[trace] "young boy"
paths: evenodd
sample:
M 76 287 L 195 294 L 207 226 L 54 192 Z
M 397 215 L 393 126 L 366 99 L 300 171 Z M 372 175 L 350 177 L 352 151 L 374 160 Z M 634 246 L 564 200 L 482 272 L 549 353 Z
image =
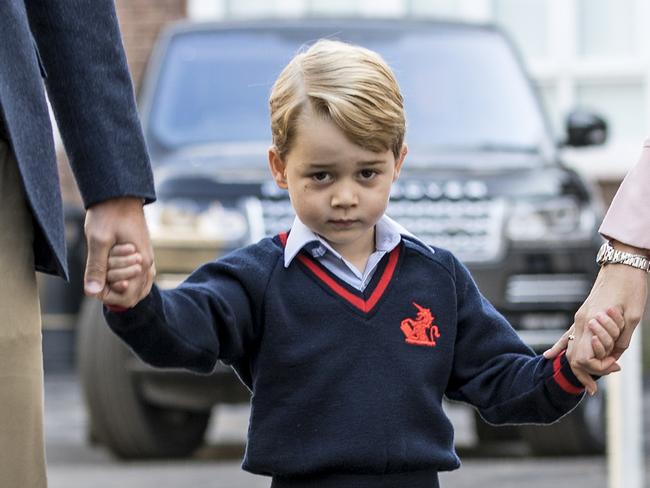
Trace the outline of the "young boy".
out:
M 291 61 L 275 83 L 270 98 L 273 145 L 269 152 L 270 170 L 279 187 L 288 190 L 297 217 L 289 233 L 268 238 L 201 267 L 176 289 L 161 291 L 154 285 L 149 295 L 131 310 L 105 312 L 109 325 L 141 358 L 155 366 L 184 368 L 208 374 L 219 359 L 231 365 L 252 393 L 249 435 L 243 469 L 273 477 L 272 487 L 391 487 L 430 488 L 438 486 L 437 472 L 458 468 L 451 423 L 442 410 L 443 396 L 473 404 L 485 419 L 494 424 L 555 421 L 577 405 L 584 391 L 563 355 L 552 362 L 532 353 L 502 316 L 481 295 L 465 267 L 447 250 L 429 247 L 384 215 L 392 182 L 397 179 L 407 151 L 404 142 L 405 122 L 401 95 L 393 73 L 376 53 L 338 42 L 320 41 Z M 121 291 L 138 269 L 133 245 L 116 246 L 110 256 L 108 280 Z M 591 326 L 599 349 L 618 336 L 622 316 L 603 316 Z

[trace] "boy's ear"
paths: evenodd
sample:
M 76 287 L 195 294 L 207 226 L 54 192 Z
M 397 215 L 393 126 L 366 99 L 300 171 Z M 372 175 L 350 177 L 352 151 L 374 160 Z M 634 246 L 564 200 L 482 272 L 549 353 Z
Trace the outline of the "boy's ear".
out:
M 406 156 L 408 152 L 408 149 L 406 144 L 404 144 L 401 151 L 399 158 L 395 160 L 395 171 L 393 177 L 393 181 L 396 181 L 398 178 L 403 164 Z
M 268 152 L 269 166 L 270 170 L 275 181 L 279 188 L 287 190 L 286 165 L 280 156 L 275 146 L 270 147 Z

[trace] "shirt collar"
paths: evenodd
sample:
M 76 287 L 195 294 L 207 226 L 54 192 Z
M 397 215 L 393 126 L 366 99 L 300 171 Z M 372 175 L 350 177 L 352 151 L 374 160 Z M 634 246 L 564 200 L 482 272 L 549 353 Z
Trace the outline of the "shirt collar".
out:
M 308 248 L 314 257 L 320 257 L 327 251 L 331 252 L 335 257 L 342 259 L 342 256 L 334 249 L 321 237 L 316 234 L 310 229 L 296 216 L 295 218 L 284 249 L 284 267 L 288 267 L 297 254 L 304 248 Z M 402 236 L 407 236 L 418 241 L 428 247 L 428 246 L 398 223 L 384 214 L 376 224 L 375 247 L 377 252 L 387 253 L 391 251 L 400 243 Z
M 288 267 L 297 254 L 307 245 L 314 242 L 319 243 L 320 241 L 319 237 L 310 229 L 296 216 L 290 230 L 284 250 L 284 263 L 285 267 Z

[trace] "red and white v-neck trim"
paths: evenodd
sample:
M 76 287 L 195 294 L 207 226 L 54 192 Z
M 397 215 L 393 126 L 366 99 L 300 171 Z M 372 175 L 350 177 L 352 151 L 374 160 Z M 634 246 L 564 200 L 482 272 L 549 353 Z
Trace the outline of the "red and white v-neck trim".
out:
M 290 229 L 284 251 L 284 265 L 286 269 L 295 257 L 303 250 L 317 261 L 319 265 L 328 270 L 347 286 L 363 292 L 372 280 L 380 262 L 387 261 L 383 258 L 400 243 L 406 230 L 384 214 L 376 223 L 374 227 L 374 236 L 375 250 L 369 255 L 364 268 L 360 269 L 355 265 L 347 260 L 321 236 L 315 233 L 296 216 Z
M 335 293 L 362 312 L 369 313 L 373 309 L 385 292 L 395 272 L 399 256 L 401 246 L 397 246 L 388 254 L 388 262 L 383 271 L 380 278 L 370 296 L 366 299 L 348 290 L 343 286 L 326 270 L 317 264 L 314 260 L 304 253 L 300 253 L 296 257 L 314 276 Z M 288 234 L 286 231 L 278 235 L 283 247 L 286 245 Z

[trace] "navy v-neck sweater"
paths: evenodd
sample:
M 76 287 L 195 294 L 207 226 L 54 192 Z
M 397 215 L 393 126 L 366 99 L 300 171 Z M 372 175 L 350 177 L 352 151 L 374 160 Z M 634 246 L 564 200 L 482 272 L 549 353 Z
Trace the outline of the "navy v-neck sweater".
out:
M 105 312 L 110 327 L 145 361 L 158 367 L 180 367 L 203 373 L 212 371 L 218 359 L 232 366 L 252 393 L 249 435 L 243 469 L 280 478 L 335 473 L 354 473 L 370 475 L 451 470 L 460 466 L 453 445 L 453 428 L 442 407 L 443 396 L 471 404 L 490 423 L 551 423 L 570 411 L 581 399 L 583 390 L 563 355 L 552 362 L 534 354 L 479 291 L 466 268 L 448 250 L 427 248 L 405 237 L 397 248 L 385 256 L 365 292 L 355 290 L 303 252 L 286 269 L 283 264 L 284 235 L 268 238 L 198 268 L 179 288 L 162 291 L 156 288 L 134 308 L 122 313 Z

